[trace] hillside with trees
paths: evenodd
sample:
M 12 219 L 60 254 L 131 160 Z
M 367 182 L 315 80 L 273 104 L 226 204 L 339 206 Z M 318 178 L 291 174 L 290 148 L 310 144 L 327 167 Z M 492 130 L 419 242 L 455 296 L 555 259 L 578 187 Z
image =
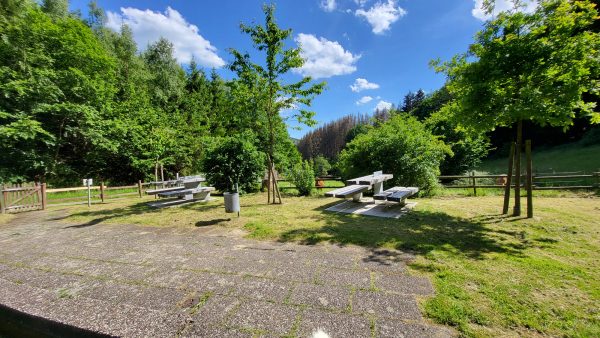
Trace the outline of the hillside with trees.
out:
M 104 12 L 93 2 L 89 4 L 89 18 L 68 12 L 68 0 L 45 0 L 40 4 L 32 0 L 3 0 L 0 9 L 0 96 L 0 154 L 0 182 L 41 181 L 56 185 L 79 185 L 81 177 L 92 177 L 115 184 L 154 179 L 158 168 L 163 166 L 168 176 L 198 173 L 203 169 L 202 159 L 214 143 L 213 139 L 244 134 L 265 157 L 264 168 L 274 167 L 282 172 L 300 161 L 300 156 L 288 135 L 285 122 L 277 112 L 288 107 L 309 106 L 311 98 L 320 93 L 324 84 L 312 84 L 311 78 L 304 78 L 298 83 L 286 84 L 277 80 L 278 76 L 303 63 L 298 49 L 282 50 L 283 43 L 290 36 L 291 30 L 275 30 L 273 7 L 265 7 L 267 31 L 261 26 L 241 28 L 257 44 L 263 41 L 268 52 L 254 61 L 245 53 L 231 49 L 233 62 L 229 67 L 238 77 L 228 81 L 221 78 L 214 69 L 201 69 L 193 59 L 189 66 L 183 66 L 175 59 L 173 44 L 164 38 L 152 43 L 143 51 L 138 50 L 130 28 L 124 24 L 118 32 L 106 28 Z M 314 113 L 302 108 L 294 118 L 302 123 L 311 124 Z M 264 70 L 254 64 L 274 59 L 278 64 Z M 274 44 L 272 36 L 278 36 L 278 41 Z

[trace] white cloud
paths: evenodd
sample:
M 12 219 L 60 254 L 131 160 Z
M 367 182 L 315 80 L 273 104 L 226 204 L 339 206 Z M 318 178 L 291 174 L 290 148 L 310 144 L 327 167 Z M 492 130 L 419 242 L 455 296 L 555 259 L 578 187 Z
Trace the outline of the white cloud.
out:
M 379 89 L 379 85 L 375 83 L 371 83 L 367 80 L 363 78 L 357 78 L 354 83 L 354 84 L 350 85 L 351 90 L 354 92 L 359 92 L 363 90 Z
M 374 6 L 367 10 L 361 9 L 356 10 L 355 15 L 360 17 L 364 17 L 371 26 L 374 34 L 381 34 L 390 29 L 391 24 L 395 22 L 400 18 L 407 14 L 406 10 L 400 7 L 396 7 L 396 0 L 389 0 L 386 2 L 377 2 Z
M 379 101 L 374 110 L 376 111 L 379 110 L 379 111 L 388 110 L 392 108 L 392 103 L 381 100 L 382 101 Z
M 358 6 L 362 7 L 369 1 L 367 0 L 354 0 L 354 1 Z
M 370 96 L 364 96 L 357 101 L 356 100 L 356 104 L 359 105 L 365 104 L 373 100 L 374 99 Z
M 132 30 L 136 42 L 141 50 L 145 49 L 148 44 L 157 41 L 161 36 L 173 43 L 174 49 L 174 55 L 177 60 L 182 63 L 189 63 L 193 56 L 200 65 L 207 67 L 221 67 L 225 65 L 225 61 L 217 55 L 217 49 L 207 40 L 199 34 L 198 27 L 187 22 L 179 12 L 167 6 L 165 13 L 143 10 L 129 7 L 127 8 L 121 8 L 121 13 L 107 12 L 107 26 L 114 30 L 119 31 L 122 24 L 127 24 Z
M 472 15 L 476 18 L 482 21 L 485 21 L 492 18 L 496 16 L 500 13 L 504 11 L 508 11 L 514 9 L 514 4 L 513 0 L 496 0 L 493 12 L 494 13 L 486 14 L 483 8 L 483 0 L 474 0 L 474 7 L 472 10 Z M 529 13 L 534 12 L 537 7 L 537 2 L 533 0 L 523 0 L 521 5 L 524 5 L 517 10 L 524 12 Z
M 330 12 L 334 11 L 337 7 L 336 0 L 322 0 L 320 4 L 321 9 L 325 11 L 326 12 Z
M 318 38 L 313 35 L 301 33 L 296 36 L 295 40 L 302 49 L 301 55 L 305 60 L 304 65 L 300 68 L 294 69 L 294 72 L 299 73 L 305 76 L 310 76 L 314 78 L 326 78 L 338 75 L 350 74 L 356 71 L 355 63 L 360 59 L 361 55 L 354 55 L 350 52 L 345 50 L 337 41 L 330 41 L 322 37 Z

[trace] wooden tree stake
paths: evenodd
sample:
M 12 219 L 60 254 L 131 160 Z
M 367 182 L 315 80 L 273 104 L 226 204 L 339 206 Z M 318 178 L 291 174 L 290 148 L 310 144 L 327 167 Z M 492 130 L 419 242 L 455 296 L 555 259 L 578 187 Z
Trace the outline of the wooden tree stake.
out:
M 532 219 L 533 215 L 533 211 L 532 190 L 532 185 L 533 181 L 532 172 L 532 165 L 531 144 L 531 140 L 526 140 L 526 158 L 527 164 L 526 162 L 527 169 L 526 167 L 527 173 L 527 217 Z
M 512 183 L 513 164 L 515 148 L 515 144 L 514 141 L 511 145 L 509 156 L 509 162 L 506 181 L 505 186 L 504 202 L 502 214 L 506 214 L 508 213 L 510 198 L 511 185 Z

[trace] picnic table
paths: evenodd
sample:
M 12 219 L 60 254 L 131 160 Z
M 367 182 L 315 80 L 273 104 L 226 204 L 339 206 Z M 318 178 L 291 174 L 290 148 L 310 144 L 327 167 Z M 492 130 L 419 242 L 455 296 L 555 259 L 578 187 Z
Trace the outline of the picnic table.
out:
M 393 174 L 385 174 L 381 171 L 377 171 L 372 174 L 347 180 L 345 187 L 333 190 L 324 194 L 330 197 L 347 198 L 352 197 L 353 201 L 360 202 L 362 198 L 363 193 L 372 189 L 374 194 L 373 200 L 382 201 L 392 202 L 404 205 L 407 198 L 415 194 L 419 191 L 417 187 L 393 187 L 384 191 L 383 186 L 384 182 L 393 178 Z
M 180 178 L 174 182 L 179 186 L 145 191 L 149 195 L 156 195 L 163 198 L 177 198 L 188 201 L 195 200 L 208 200 L 210 197 L 210 192 L 216 189 L 213 187 L 202 187 L 201 183 L 206 181 L 202 176 L 189 176 Z

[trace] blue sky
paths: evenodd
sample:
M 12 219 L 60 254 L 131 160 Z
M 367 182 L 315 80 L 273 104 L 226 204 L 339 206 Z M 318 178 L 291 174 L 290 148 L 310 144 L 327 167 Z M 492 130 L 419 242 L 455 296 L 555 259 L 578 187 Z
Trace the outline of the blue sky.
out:
M 314 100 L 312 108 L 319 123 L 325 123 L 347 114 L 370 113 L 378 106 L 383 107 L 390 104 L 398 104 L 406 92 L 421 89 L 430 92 L 444 84 L 444 77 L 434 72 L 427 64 L 434 58 L 448 59 L 454 54 L 466 51 L 475 34 L 482 26 L 485 16 L 478 10 L 481 0 L 275 0 L 277 23 L 283 28 L 291 28 L 294 36 L 289 45 L 301 43 L 308 61 L 306 67 L 289 76 L 290 81 L 300 79 L 301 75 L 311 75 L 327 82 L 327 90 Z M 141 1 L 137 0 L 98 0 L 98 5 L 110 14 L 108 25 L 117 28 L 124 22 L 134 26 L 134 35 L 141 49 L 162 35 L 174 42 L 177 57 L 182 64 L 188 62 L 192 55 L 209 71 L 214 66 L 224 78 L 232 78 L 232 74 L 223 66 L 232 60 L 227 48 L 253 52 L 248 36 L 240 32 L 239 23 L 264 22 L 261 8 L 264 1 L 244 0 L 197 1 L 177 0 Z M 86 16 L 87 0 L 71 0 L 71 10 L 80 9 Z M 300 130 L 289 129 L 292 137 L 300 137 L 310 129 L 305 127 Z

